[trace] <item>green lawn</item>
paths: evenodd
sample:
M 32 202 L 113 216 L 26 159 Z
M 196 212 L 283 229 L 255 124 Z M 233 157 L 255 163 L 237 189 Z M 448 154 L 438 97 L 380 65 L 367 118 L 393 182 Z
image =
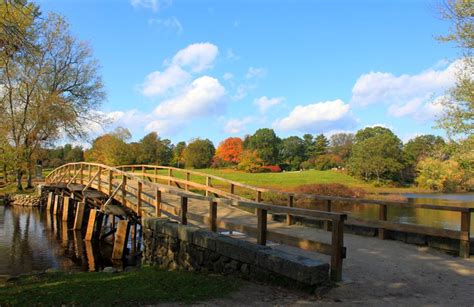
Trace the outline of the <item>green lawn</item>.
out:
M 239 288 L 241 282 L 237 279 L 218 275 L 210 275 L 179 271 L 167 271 L 151 267 L 146 267 L 136 271 L 120 273 L 79 273 L 69 274 L 65 273 L 47 274 L 40 276 L 24 277 L 15 282 L 4 287 L 0 287 L 0 306 L 7 305 L 83 305 L 115 306 L 130 305 L 155 304 L 165 302 L 183 303 L 187 304 L 219 297 L 224 297 Z

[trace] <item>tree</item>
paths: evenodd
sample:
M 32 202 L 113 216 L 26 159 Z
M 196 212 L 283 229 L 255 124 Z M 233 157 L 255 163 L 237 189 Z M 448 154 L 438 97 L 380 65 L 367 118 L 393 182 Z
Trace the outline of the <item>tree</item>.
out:
M 330 151 L 334 154 L 338 156 L 344 161 L 346 161 L 350 156 L 352 147 L 354 140 L 354 134 L 350 133 L 336 133 L 338 134 L 334 134 L 331 136 L 330 147 L 331 145 Z
M 179 168 L 180 167 L 184 167 L 185 165 L 184 152 L 186 147 L 186 143 L 184 142 L 178 142 L 174 147 L 172 150 L 172 165 L 173 165 Z
M 303 137 L 305 149 L 305 159 L 307 159 L 311 158 L 314 154 L 315 149 L 314 145 L 314 139 L 312 135 L 310 134 L 304 134 Z
M 99 137 L 94 140 L 91 148 L 85 152 L 85 157 L 86 161 L 100 163 L 112 166 L 115 166 L 134 163 L 134 158 L 132 152 L 130 149 L 131 145 L 127 144 L 124 139 L 131 133 L 125 133 L 126 131 L 122 128 L 118 128 L 117 130 L 111 133 L 105 134 Z
M 80 146 L 76 146 L 72 148 L 71 149 L 71 150 L 66 153 L 64 159 L 66 163 L 77 162 L 84 161 L 84 151 L 82 147 Z
M 243 142 L 241 138 L 235 137 L 230 137 L 221 142 L 218 147 L 216 151 L 215 157 L 227 163 L 232 164 L 238 164 L 240 161 L 240 157 L 243 151 Z
M 280 139 L 276 135 L 273 129 L 263 128 L 257 130 L 253 135 L 247 138 L 244 142 L 244 148 L 251 150 L 256 152 L 256 153 L 265 165 L 272 165 L 278 163 L 279 153 L 279 149 Z
M 458 162 L 451 160 L 442 161 L 437 159 L 427 158 L 418 163 L 417 169 L 419 174 L 416 180 L 419 186 L 433 190 L 445 192 L 456 191 L 462 189 L 465 176 L 463 171 Z
M 444 128 L 450 136 L 461 135 L 472 135 L 474 132 L 474 62 L 473 54 L 474 40 L 474 26 L 473 21 L 474 11 L 472 1 L 462 0 L 447 0 L 444 7 L 441 12 L 443 18 L 451 22 L 453 26 L 450 33 L 445 36 L 439 37 L 439 40 L 446 42 L 454 42 L 463 52 L 463 59 L 462 64 L 457 74 L 457 80 L 455 85 L 450 91 L 449 95 L 440 101 L 444 107 L 444 114 L 438 119 L 438 126 Z
M 375 134 L 373 128 L 366 128 L 357 132 L 356 137 L 356 141 L 352 149 L 352 154 L 348 162 L 350 172 L 355 175 L 362 177 L 366 180 L 375 178 L 378 182 L 382 179 L 396 179 L 403 167 L 402 154 L 402 144 L 399 138 L 388 129 L 378 130 Z M 359 137 L 363 135 L 365 137 Z
M 316 156 L 323 155 L 327 153 L 329 144 L 329 140 L 323 135 L 325 134 L 319 134 L 315 139 L 315 147 L 314 156 Z
M 167 139 L 161 140 L 156 132 L 151 132 L 140 140 L 139 145 L 137 159 L 137 163 L 143 164 L 169 165 L 172 155 L 171 141 Z
M 389 129 L 381 126 L 376 126 L 372 127 L 367 127 L 363 129 L 357 131 L 354 137 L 354 142 L 357 143 L 361 142 L 369 138 L 379 135 L 388 134 L 392 134 L 393 136 L 393 132 Z
M 186 167 L 195 168 L 205 168 L 210 166 L 213 157 L 215 153 L 215 149 L 213 143 L 207 139 L 203 140 L 198 138 L 191 141 L 188 145 L 184 151 L 184 158 Z
M 28 174 L 28 186 L 31 186 L 32 173 L 34 165 L 33 156 L 43 145 L 65 135 L 73 138 L 86 137 L 90 122 L 100 122 L 96 109 L 105 96 L 101 80 L 97 72 L 98 64 L 92 57 L 92 52 L 85 43 L 80 42 L 69 33 L 68 25 L 61 16 L 50 14 L 47 18 L 31 23 L 28 29 L 32 34 L 28 36 L 29 44 L 35 47 L 11 56 L 1 56 L 0 83 L 3 89 L 0 94 L 0 130 L 6 131 L 8 142 L 12 145 L 14 152 L 14 166 L 16 173 L 18 190 L 23 188 L 21 182 L 25 169 Z
M 422 135 L 414 138 L 408 141 L 405 145 L 403 149 L 404 156 L 407 163 L 415 165 L 421 160 L 428 157 L 432 156 L 435 151 L 439 148 L 445 145 L 444 139 L 440 136 L 428 135 Z
M 264 164 L 263 160 L 259 158 L 258 154 L 254 151 L 250 150 L 244 150 L 241 156 L 239 164 L 237 165 L 237 169 L 240 170 L 251 173 L 257 172 L 261 169 Z
M 296 170 L 300 169 L 300 164 L 304 161 L 305 157 L 305 144 L 304 140 L 296 136 L 293 136 L 286 138 L 281 141 L 280 149 L 280 153 L 281 161 L 289 166 L 290 170 Z

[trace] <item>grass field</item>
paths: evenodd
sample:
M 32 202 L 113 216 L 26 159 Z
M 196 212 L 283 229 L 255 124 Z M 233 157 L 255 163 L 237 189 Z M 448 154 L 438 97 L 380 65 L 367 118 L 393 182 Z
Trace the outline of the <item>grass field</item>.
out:
M 154 304 L 166 302 L 185 304 L 226 296 L 239 288 L 241 281 L 234 278 L 217 275 L 210 275 L 179 271 L 170 271 L 162 270 L 152 267 L 145 267 L 136 271 L 120 273 L 76 273 L 70 274 L 64 273 L 48 274 L 37 276 L 23 277 L 13 283 L 9 283 L 4 287 L 0 287 L 0 306 L 21 305 L 28 305 L 57 306 L 64 305 L 91 306 L 135 305 Z

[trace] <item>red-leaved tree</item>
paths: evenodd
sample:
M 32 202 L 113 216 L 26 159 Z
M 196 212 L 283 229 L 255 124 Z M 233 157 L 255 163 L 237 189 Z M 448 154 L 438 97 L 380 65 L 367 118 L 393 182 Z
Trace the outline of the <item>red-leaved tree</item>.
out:
M 218 147 L 216 151 L 215 157 L 225 162 L 232 164 L 238 164 L 240 161 L 240 157 L 243 151 L 243 142 L 241 138 L 235 137 L 230 137 L 221 142 Z

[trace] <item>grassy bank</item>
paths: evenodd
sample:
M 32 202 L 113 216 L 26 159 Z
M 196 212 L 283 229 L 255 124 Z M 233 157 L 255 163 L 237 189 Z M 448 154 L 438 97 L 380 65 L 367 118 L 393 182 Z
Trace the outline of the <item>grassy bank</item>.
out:
M 135 271 L 119 273 L 77 273 L 71 274 L 63 273 L 47 274 L 28 277 L 23 277 L 16 281 L 10 282 L 4 287 L 0 287 L 0 305 L 60 305 L 64 304 L 71 305 L 126 305 L 155 304 L 164 302 L 189 303 L 220 297 L 224 297 L 239 288 L 240 283 L 238 279 L 216 275 L 208 275 L 189 272 L 169 271 L 162 270 L 152 267 L 146 267 Z

